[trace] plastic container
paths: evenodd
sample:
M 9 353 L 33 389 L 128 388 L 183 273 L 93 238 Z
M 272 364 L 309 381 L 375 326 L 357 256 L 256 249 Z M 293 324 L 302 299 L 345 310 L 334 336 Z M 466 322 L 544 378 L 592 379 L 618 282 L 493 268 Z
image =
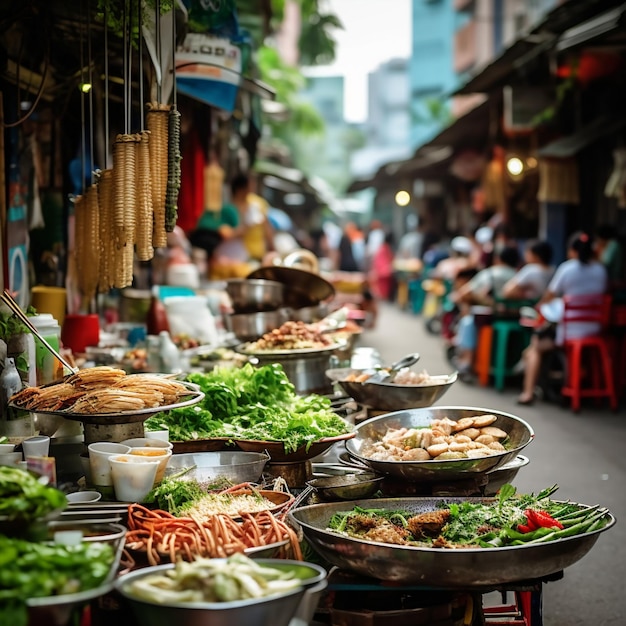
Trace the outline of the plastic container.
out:
M 51 352 L 46 349 L 39 339 L 35 337 L 35 350 L 36 384 L 38 386 L 51 382 L 63 376 L 63 370 L 62 365 Z M 60 348 L 60 342 L 61 328 L 57 320 L 50 313 L 42 313 L 29 318 L 31 322 L 37 329 L 46 341 L 58 352 Z
M 52 286 L 37 285 L 31 288 L 31 305 L 41 314 L 45 313 L 52 315 L 62 326 L 66 312 L 66 302 L 67 296 L 65 288 Z

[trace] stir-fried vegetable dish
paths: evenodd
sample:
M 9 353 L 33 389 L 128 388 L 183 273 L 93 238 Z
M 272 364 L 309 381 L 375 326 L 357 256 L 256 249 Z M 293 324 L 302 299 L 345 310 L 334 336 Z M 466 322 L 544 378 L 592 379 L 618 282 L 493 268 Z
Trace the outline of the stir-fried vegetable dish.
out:
M 209 373 L 192 373 L 187 376 L 187 380 L 198 385 L 205 394 L 204 401 L 193 406 L 175 409 L 166 414 L 159 414 L 147 420 L 144 427 L 148 430 L 168 428 L 171 441 L 187 441 L 196 439 L 217 438 L 272 441 L 283 441 L 285 452 L 292 452 L 303 446 L 309 447 L 313 442 L 323 438 L 342 435 L 350 431 L 351 426 L 331 409 L 330 398 L 315 394 L 298 397 L 281 364 L 273 363 L 256 368 L 249 363 L 240 368 L 217 368 Z
M 468 500 L 461 502 L 442 503 L 437 509 L 417 514 L 409 511 L 378 509 L 365 509 L 358 506 L 349 511 L 335 513 L 328 523 L 328 529 L 362 540 L 420 547 L 443 548 L 488 548 L 534 544 L 550 541 L 594 531 L 604 527 L 610 520 L 607 509 L 598 506 L 584 507 L 578 504 L 551 500 L 550 496 L 558 489 L 556 485 L 537 494 L 516 495 L 516 489 L 510 485 L 504 485 L 498 493 L 498 497 L 491 501 Z

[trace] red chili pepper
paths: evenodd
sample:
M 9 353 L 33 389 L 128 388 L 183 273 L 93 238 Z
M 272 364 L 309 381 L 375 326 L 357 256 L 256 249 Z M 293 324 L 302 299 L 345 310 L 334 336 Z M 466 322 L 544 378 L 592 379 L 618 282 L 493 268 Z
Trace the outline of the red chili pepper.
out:
M 518 524 L 517 529 L 520 533 L 528 533 L 532 531 L 534 529 L 531 529 L 529 525 Z
M 529 524 L 534 523 L 538 527 L 555 528 L 563 529 L 563 525 L 549 514 L 547 512 L 529 509 L 524 512 L 528 520 Z

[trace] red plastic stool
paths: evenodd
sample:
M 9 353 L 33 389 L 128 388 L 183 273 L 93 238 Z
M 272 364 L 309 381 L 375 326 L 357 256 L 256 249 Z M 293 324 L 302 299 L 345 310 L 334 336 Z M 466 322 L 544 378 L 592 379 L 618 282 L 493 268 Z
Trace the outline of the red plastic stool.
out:
M 563 345 L 567 362 L 567 375 L 565 384 L 562 390 L 562 395 L 571 398 L 571 407 L 575 412 L 580 409 L 581 398 L 608 398 L 612 410 L 617 410 L 618 400 L 616 390 L 609 337 L 604 333 L 610 324 L 611 308 L 611 296 L 606 294 L 595 294 L 593 295 L 564 297 L 564 310 L 561 322 L 563 329 Z M 594 323 L 599 330 L 594 334 L 582 338 L 572 337 L 568 334 L 571 327 Z M 591 375 L 591 386 L 583 386 L 584 380 L 582 369 L 584 357 L 585 368 Z
M 614 381 L 614 374 L 608 339 L 603 336 L 598 335 L 579 339 L 565 340 L 564 347 L 567 363 L 567 375 L 566 382 L 561 391 L 562 395 L 571 398 L 571 407 L 573 411 L 580 411 L 581 398 L 585 397 L 594 398 L 608 398 L 612 410 L 617 410 L 618 401 Z M 584 362 L 591 373 L 592 382 L 590 387 L 583 387 L 583 374 L 582 370 L 583 358 Z
M 478 383 L 482 386 L 488 386 L 491 370 L 492 349 L 493 341 L 493 327 L 489 325 L 484 325 L 478 329 L 478 334 L 476 351 L 474 357 L 474 362 L 473 367 L 478 379 Z

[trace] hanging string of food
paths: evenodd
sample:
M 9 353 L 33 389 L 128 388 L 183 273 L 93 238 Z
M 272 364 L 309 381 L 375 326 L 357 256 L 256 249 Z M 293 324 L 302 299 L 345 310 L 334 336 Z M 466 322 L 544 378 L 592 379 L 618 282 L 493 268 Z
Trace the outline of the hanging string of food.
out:
M 176 45 L 176 20 L 173 14 L 172 25 L 172 61 L 173 83 L 173 101 L 169 111 L 168 120 L 168 159 L 167 163 L 168 169 L 165 204 L 165 230 L 171 233 L 174 229 L 178 218 L 177 204 L 181 181 L 181 168 L 180 163 L 182 158 L 180 148 L 181 115 L 177 108 L 176 81 L 176 61 L 175 57 Z
M 158 75 L 156 93 L 140 112 L 140 131 L 131 132 L 133 50 L 135 26 L 139 35 L 136 41 L 139 81 L 139 101 L 144 103 L 143 82 L 143 49 L 142 24 L 144 3 L 133 0 L 123 0 L 119 17 L 109 18 L 106 2 L 104 14 L 105 137 L 109 137 L 109 109 L 108 26 L 119 19 L 123 44 L 124 130 L 117 134 L 112 147 L 112 166 L 98 172 L 90 188 L 77 197 L 75 207 L 75 258 L 78 286 L 84 298 L 91 299 L 97 293 L 130 286 L 133 280 L 134 259 L 147 262 L 153 258 L 155 249 L 167 247 L 167 233 L 173 231 L 177 220 L 177 205 L 180 186 L 180 115 L 176 103 L 175 75 L 172 106 L 162 102 L 161 79 Z M 161 13 L 160 1 L 153 2 L 155 9 L 155 31 L 158 63 L 161 67 L 160 17 Z M 172 37 L 174 62 L 176 36 L 173 16 Z M 109 163 L 109 147 L 105 144 L 105 163 Z

